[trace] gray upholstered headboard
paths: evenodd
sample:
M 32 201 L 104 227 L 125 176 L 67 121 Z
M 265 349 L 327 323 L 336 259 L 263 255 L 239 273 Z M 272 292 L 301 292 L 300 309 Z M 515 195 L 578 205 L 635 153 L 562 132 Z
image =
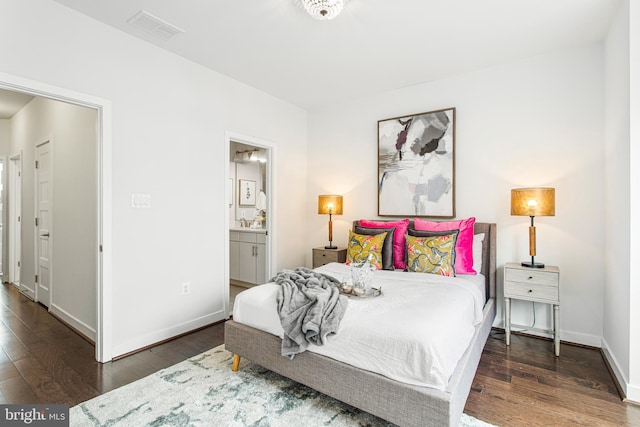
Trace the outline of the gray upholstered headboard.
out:
M 496 280 L 497 276 L 496 265 L 496 223 L 490 223 L 476 222 L 474 226 L 474 234 L 486 233 L 483 242 L 483 252 L 482 269 L 481 273 L 485 276 L 485 282 L 487 298 L 496 298 Z M 359 220 L 353 221 L 353 226 L 359 225 Z M 410 227 L 413 227 L 413 219 L 410 222 Z M 377 219 L 374 221 L 386 221 Z M 393 222 L 397 220 L 389 220 Z

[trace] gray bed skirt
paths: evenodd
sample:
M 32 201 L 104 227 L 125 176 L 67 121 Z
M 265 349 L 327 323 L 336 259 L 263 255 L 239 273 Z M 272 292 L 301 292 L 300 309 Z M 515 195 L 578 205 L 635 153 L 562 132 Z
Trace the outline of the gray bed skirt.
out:
M 459 362 L 444 391 L 431 388 L 408 385 L 371 372 L 362 370 L 330 358 L 307 351 L 298 355 L 292 361 L 281 355 L 281 338 L 230 320 L 225 323 L 225 346 L 227 350 L 266 368 L 341 401 L 401 426 L 428 427 L 457 426 L 463 411 L 479 361 L 496 313 L 495 298 L 490 298 L 484 308 L 483 322 L 477 326 L 473 339 Z

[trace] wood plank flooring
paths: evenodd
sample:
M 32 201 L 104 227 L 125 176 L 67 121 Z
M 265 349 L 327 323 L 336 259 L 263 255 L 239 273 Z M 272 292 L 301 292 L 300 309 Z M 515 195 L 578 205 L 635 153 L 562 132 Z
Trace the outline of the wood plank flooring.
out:
M 46 312 L 46 308 L 25 298 L 11 285 L 3 284 L 0 288 L 0 403 L 65 403 L 71 406 L 131 382 L 223 343 L 223 323 L 217 324 L 110 363 L 100 364 L 95 361 L 93 346 Z M 465 409 L 468 414 L 501 427 L 524 426 L 640 426 L 640 407 L 621 403 L 599 351 L 562 344 L 560 358 L 553 357 L 552 342 L 519 335 L 512 335 L 512 345 L 506 348 L 503 334 L 493 330 L 484 351 Z
M 63 403 L 73 406 L 86 400 L 137 380 L 223 343 L 224 335 L 223 322 L 118 360 L 104 364 L 95 362 L 95 347 L 49 314 L 44 306 L 34 303 L 19 293 L 13 285 L 3 284 L 0 288 L 0 403 Z
M 619 396 L 599 350 L 561 344 L 560 358 L 553 355 L 553 341 L 512 334 L 510 347 L 505 346 L 503 331 L 493 330 L 484 349 L 465 408 L 465 412 L 487 422 L 501 426 L 640 426 L 640 407 L 623 403 Z

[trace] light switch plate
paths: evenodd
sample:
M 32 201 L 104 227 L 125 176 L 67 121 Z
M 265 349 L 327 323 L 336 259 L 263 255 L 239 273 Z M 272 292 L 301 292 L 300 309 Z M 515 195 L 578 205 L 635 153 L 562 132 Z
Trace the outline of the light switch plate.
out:
M 132 194 L 131 203 L 133 208 L 151 208 L 151 196 L 150 194 L 140 193 L 134 193 Z

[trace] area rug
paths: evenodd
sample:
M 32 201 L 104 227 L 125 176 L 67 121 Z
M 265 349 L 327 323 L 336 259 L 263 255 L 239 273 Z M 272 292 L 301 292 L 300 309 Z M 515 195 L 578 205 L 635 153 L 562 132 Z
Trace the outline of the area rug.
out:
M 394 425 L 380 419 L 242 359 L 239 372 L 231 372 L 232 356 L 222 345 L 132 383 L 78 405 L 70 409 L 70 426 L 148 426 L 152 427 L 199 426 L 241 427 L 248 426 L 264 427 L 317 426 L 346 427 L 351 426 L 365 426 L 380 427 Z M 491 425 L 464 414 L 459 426 L 472 427 L 486 427 Z

